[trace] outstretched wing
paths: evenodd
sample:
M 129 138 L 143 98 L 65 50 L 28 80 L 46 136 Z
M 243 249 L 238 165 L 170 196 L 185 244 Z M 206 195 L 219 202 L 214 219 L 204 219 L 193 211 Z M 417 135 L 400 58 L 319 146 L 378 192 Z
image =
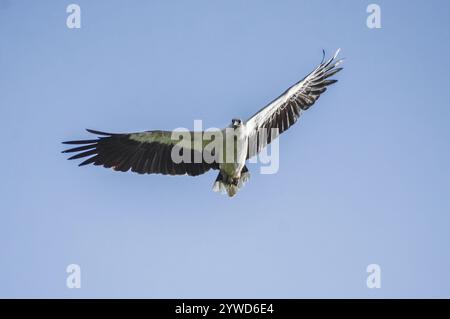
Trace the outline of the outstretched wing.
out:
M 338 81 L 327 79 L 341 70 L 338 66 L 344 60 L 336 60 L 338 54 L 340 50 L 337 50 L 334 56 L 327 61 L 323 62 L 302 80 L 289 88 L 281 95 L 246 121 L 246 125 L 249 135 L 249 149 L 247 159 L 257 154 L 267 145 L 290 127 L 297 121 L 301 114 L 315 103 L 322 93 L 326 92 L 326 87 Z
M 62 152 L 65 153 L 78 153 L 68 159 L 70 160 L 89 157 L 78 166 L 91 164 L 125 172 L 129 170 L 141 174 L 149 174 L 156 173 L 174 175 L 185 175 L 196 176 L 202 174 L 211 169 L 219 169 L 216 162 L 206 163 L 201 155 L 204 145 L 197 143 L 195 137 L 196 134 L 204 134 L 201 132 L 188 132 L 190 139 L 186 140 L 180 136 L 178 140 L 173 138 L 172 132 L 168 131 L 150 131 L 137 133 L 123 134 L 118 134 L 108 133 L 91 130 L 86 131 L 101 136 L 96 139 L 62 142 L 65 144 L 80 145 Z M 172 150 L 176 147 L 181 156 L 185 152 L 191 152 L 190 157 L 191 161 L 174 161 L 172 157 Z

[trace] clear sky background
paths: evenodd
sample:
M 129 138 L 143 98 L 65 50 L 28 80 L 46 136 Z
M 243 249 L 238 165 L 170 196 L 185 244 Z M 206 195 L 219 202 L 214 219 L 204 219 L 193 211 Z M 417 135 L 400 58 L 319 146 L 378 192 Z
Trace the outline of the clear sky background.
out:
M 2 143 L 0 161 L 0 297 L 123 297 L 214 298 L 221 297 L 288 298 L 311 297 L 450 297 L 450 112 L 449 67 L 450 45 L 450 1 L 208 1 L 73 1 L 81 6 L 82 29 L 66 28 L 67 1 L 36 1 L 0 0 L 0 127 Z M 192 128 L 194 119 L 203 119 L 205 127 L 223 127 L 234 117 L 246 118 L 312 70 L 322 58 L 322 47 L 330 54 L 340 46 L 346 61 L 338 82 L 280 140 L 280 171 L 273 175 L 259 175 L 258 165 L 249 165 L 253 177 L 234 199 L 210 191 L 217 174 L 213 171 L 197 178 L 126 174 L 92 166 L 81 168 L 61 154 L 63 140 L 91 138 L 84 128 L 121 132 L 183 127 Z M 372 2 L 381 5 L 382 29 L 366 28 L 366 6 Z M 366 266 L 374 263 L 381 266 L 381 289 L 366 288 Z M 67 264 L 81 265 L 81 289 L 66 288 Z

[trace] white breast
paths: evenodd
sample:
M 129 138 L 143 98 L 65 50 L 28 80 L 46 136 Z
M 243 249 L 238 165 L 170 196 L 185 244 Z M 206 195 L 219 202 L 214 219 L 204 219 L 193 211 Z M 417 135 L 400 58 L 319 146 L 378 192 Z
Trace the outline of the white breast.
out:
M 230 176 L 237 176 L 240 172 L 245 164 L 246 159 L 247 155 L 248 139 L 247 130 L 244 124 L 238 128 L 233 131 L 231 129 L 227 130 L 224 146 L 224 150 L 225 152 L 223 157 L 224 163 L 220 164 L 220 169 L 226 172 Z M 236 136 L 235 142 L 232 136 Z

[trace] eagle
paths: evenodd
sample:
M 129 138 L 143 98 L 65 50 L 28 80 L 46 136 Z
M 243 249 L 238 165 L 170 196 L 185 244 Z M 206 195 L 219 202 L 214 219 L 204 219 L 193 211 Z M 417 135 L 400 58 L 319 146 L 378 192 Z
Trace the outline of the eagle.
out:
M 338 81 L 330 78 L 343 69 L 340 65 L 344 59 L 337 59 L 339 48 L 334 55 L 326 60 L 324 50 L 321 63 L 305 77 L 290 87 L 278 97 L 261 109 L 247 120 L 233 119 L 228 127 L 210 132 L 204 131 L 182 132 L 155 130 L 132 133 L 108 133 L 96 130 L 86 129 L 90 133 L 96 135 L 96 139 L 77 140 L 62 142 L 73 146 L 69 149 L 65 149 L 62 153 L 75 153 L 69 160 L 85 158 L 78 166 L 91 164 L 123 172 L 131 171 L 140 174 L 153 174 L 197 176 L 205 173 L 210 170 L 219 170 L 218 175 L 213 185 L 213 191 L 227 194 L 232 198 L 248 180 L 250 175 L 245 162 L 258 154 L 281 134 L 297 122 L 302 113 L 310 108 L 327 89 L 327 87 Z

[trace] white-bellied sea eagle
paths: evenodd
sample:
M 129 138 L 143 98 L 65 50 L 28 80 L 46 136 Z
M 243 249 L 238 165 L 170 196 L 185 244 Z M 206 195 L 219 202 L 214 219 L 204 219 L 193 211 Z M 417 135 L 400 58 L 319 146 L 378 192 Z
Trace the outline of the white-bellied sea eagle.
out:
M 86 131 L 99 136 L 95 139 L 62 142 L 66 144 L 76 145 L 76 147 L 63 151 L 63 153 L 77 153 L 68 159 L 86 158 L 79 166 L 91 164 L 125 172 L 129 170 L 141 174 L 187 175 L 196 176 L 213 169 L 220 171 L 213 186 L 214 191 L 226 192 L 230 197 L 234 196 L 240 188 L 249 178 L 249 173 L 245 164 L 247 160 L 256 155 L 266 146 L 295 123 L 304 111 L 308 110 L 326 90 L 328 86 L 338 81 L 329 78 L 343 69 L 339 66 L 343 60 L 337 60 L 338 50 L 328 61 L 324 60 L 310 73 L 306 77 L 289 88 L 282 94 L 247 120 L 233 119 L 231 123 L 227 128 L 213 132 L 183 132 L 187 134 L 175 134 L 171 131 L 156 130 L 134 133 L 108 133 L 91 130 Z

